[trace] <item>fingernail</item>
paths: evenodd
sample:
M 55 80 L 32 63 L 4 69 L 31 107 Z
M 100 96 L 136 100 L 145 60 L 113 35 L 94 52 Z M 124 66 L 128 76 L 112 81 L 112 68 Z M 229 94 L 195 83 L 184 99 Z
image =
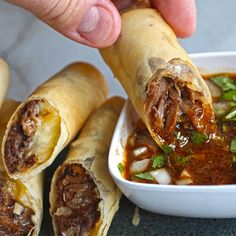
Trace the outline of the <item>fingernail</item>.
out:
M 108 38 L 112 31 L 113 25 L 113 19 L 111 13 L 105 9 L 101 7 L 97 6 L 92 6 L 87 12 L 80 23 L 78 29 L 77 27 L 77 31 L 80 35 L 82 37 L 88 41 L 92 43 L 99 43 L 104 41 Z

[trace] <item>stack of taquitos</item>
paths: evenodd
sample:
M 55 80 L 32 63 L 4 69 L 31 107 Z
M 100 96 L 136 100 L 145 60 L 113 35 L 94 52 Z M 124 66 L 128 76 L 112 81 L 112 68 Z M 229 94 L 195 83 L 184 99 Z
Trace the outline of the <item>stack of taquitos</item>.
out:
M 39 173 L 53 162 L 60 151 L 71 141 L 72 141 L 92 111 L 100 105 L 105 99 L 107 95 L 107 86 L 103 77 L 100 72 L 90 65 L 85 63 L 76 63 L 67 67 L 49 80 L 37 88 L 29 98 L 19 106 L 11 118 L 8 124 L 6 133 L 4 137 L 2 148 L 2 152 L 4 164 L 9 175 L 14 178 L 29 178 Z
M 120 192 L 111 178 L 108 171 L 108 153 L 113 133 L 122 107 L 124 102 L 121 98 L 115 97 L 110 99 L 93 113 L 86 123 L 80 134 L 78 139 L 72 143 L 66 161 L 58 168 L 53 177 L 50 195 L 51 213 L 53 221 L 54 231 L 56 235 L 106 235 L 114 215 L 118 208 L 120 196 Z
M 11 179 L 7 174 L 4 168 L 2 160 L 2 156 L 0 154 L 0 235 L 38 235 L 40 228 L 41 221 L 42 217 L 42 201 L 43 181 L 42 174 L 40 174 L 31 179 L 24 182 L 17 180 Z M 0 144 L 2 140 L 8 120 L 15 110 L 20 103 L 10 100 L 6 100 L 3 105 L 0 111 Z
M 190 134 L 192 130 L 209 135 L 214 133 L 216 129 L 214 114 L 212 108 L 212 102 L 210 93 L 204 81 L 185 51 L 179 44 L 173 31 L 162 18 L 155 9 L 137 9 L 128 11 L 122 14 L 122 28 L 120 37 L 114 45 L 108 48 L 102 49 L 101 53 L 105 61 L 123 86 L 136 110 L 144 121 L 155 141 L 162 147 L 167 144 L 174 148 L 178 144 L 175 139 L 176 131 L 186 132 Z

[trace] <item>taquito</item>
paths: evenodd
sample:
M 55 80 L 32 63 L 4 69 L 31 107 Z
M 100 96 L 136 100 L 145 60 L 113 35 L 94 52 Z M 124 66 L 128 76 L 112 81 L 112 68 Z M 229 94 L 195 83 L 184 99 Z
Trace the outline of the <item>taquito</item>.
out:
M 113 181 L 108 171 L 108 153 L 112 137 L 124 100 L 118 97 L 113 97 L 106 102 L 94 112 L 86 123 L 79 136 L 79 138 L 72 143 L 67 157 L 65 161 L 55 172 L 52 180 L 50 196 L 50 203 L 51 205 L 50 212 L 52 216 L 55 235 L 106 235 L 113 217 L 119 206 L 120 192 Z
M 107 86 L 105 80 L 100 72 L 91 65 L 84 63 L 76 63 L 67 67 L 37 88 L 30 97 L 19 106 L 11 118 L 7 126 L 7 130 L 4 137 L 2 149 L 4 164 L 9 175 L 14 178 L 29 178 L 40 172 L 52 163 L 61 150 L 71 141 L 75 138 L 81 128 L 92 111 L 104 102 L 107 95 Z
M 157 144 L 163 148 L 167 145 L 173 148 L 178 144 L 175 137 L 177 131 L 190 133 L 194 130 L 202 134 L 210 135 L 214 133 L 216 129 L 214 113 L 213 113 L 211 96 L 207 86 L 198 71 L 185 51 L 179 44 L 175 35 L 172 30 L 157 11 L 153 9 L 136 9 L 127 11 L 122 14 L 122 28 L 120 36 L 115 44 L 109 48 L 101 49 L 102 56 L 124 88 L 136 110 L 146 125 Z
M 11 179 L 7 174 L 4 168 L 2 160 L 2 156 L 0 154 L 0 235 L 15 235 L 19 236 L 32 235 L 38 235 L 39 233 L 42 217 L 42 202 L 43 178 L 42 174 L 40 174 L 28 181 L 24 182 L 17 180 Z M 1 143 L 6 127 L 7 123 L 10 117 L 13 113 L 19 104 L 18 102 L 10 100 L 6 100 L 3 105 L 0 111 L 0 141 Z
M 7 64 L 1 57 L 0 59 L 0 106 L 1 106 L 7 91 L 9 83 L 9 69 Z

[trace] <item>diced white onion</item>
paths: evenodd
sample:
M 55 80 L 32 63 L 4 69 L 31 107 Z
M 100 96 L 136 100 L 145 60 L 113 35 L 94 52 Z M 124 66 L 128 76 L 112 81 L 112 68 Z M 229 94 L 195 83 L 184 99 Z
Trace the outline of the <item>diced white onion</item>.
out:
M 135 161 L 131 164 L 130 171 L 134 173 L 141 172 L 145 171 L 148 166 L 149 162 L 150 164 L 150 159 L 143 159 L 145 160 Z
M 14 214 L 21 215 L 21 214 L 24 209 L 25 208 L 16 202 L 15 203 L 13 211 Z
M 148 150 L 146 146 L 142 146 L 144 147 L 140 147 L 134 150 L 133 153 L 135 157 L 139 156 L 146 153 Z
M 186 178 L 184 179 L 180 179 L 176 181 L 176 184 L 179 185 L 187 185 L 193 183 L 192 179 L 190 178 Z
M 185 169 L 184 169 L 181 174 L 180 177 L 181 179 L 186 178 L 191 178 L 191 176 L 189 172 Z
M 164 168 L 160 169 L 159 169 L 151 171 L 150 173 L 156 181 L 160 184 L 167 185 L 171 183 L 171 177 L 167 170 Z

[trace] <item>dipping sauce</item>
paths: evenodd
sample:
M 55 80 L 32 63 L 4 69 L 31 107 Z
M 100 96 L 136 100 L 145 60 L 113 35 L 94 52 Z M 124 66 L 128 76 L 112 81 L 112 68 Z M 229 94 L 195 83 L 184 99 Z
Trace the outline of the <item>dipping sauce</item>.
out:
M 137 122 L 135 129 L 128 139 L 125 149 L 125 155 L 124 162 L 117 166 L 125 179 L 135 182 L 159 184 L 192 185 L 215 185 L 236 184 L 236 74 L 218 74 L 204 77 L 211 92 L 213 100 L 213 107 L 216 118 L 217 132 L 209 135 L 198 133 L 191 127 L 184 127 L 186 121 L 177 123 L 175 134 L 175 147 L 167 145 L 161 149 L 153 140 L 144 124 L 141 120 Z M 185 119 L 184 115 L 181 119 Z

